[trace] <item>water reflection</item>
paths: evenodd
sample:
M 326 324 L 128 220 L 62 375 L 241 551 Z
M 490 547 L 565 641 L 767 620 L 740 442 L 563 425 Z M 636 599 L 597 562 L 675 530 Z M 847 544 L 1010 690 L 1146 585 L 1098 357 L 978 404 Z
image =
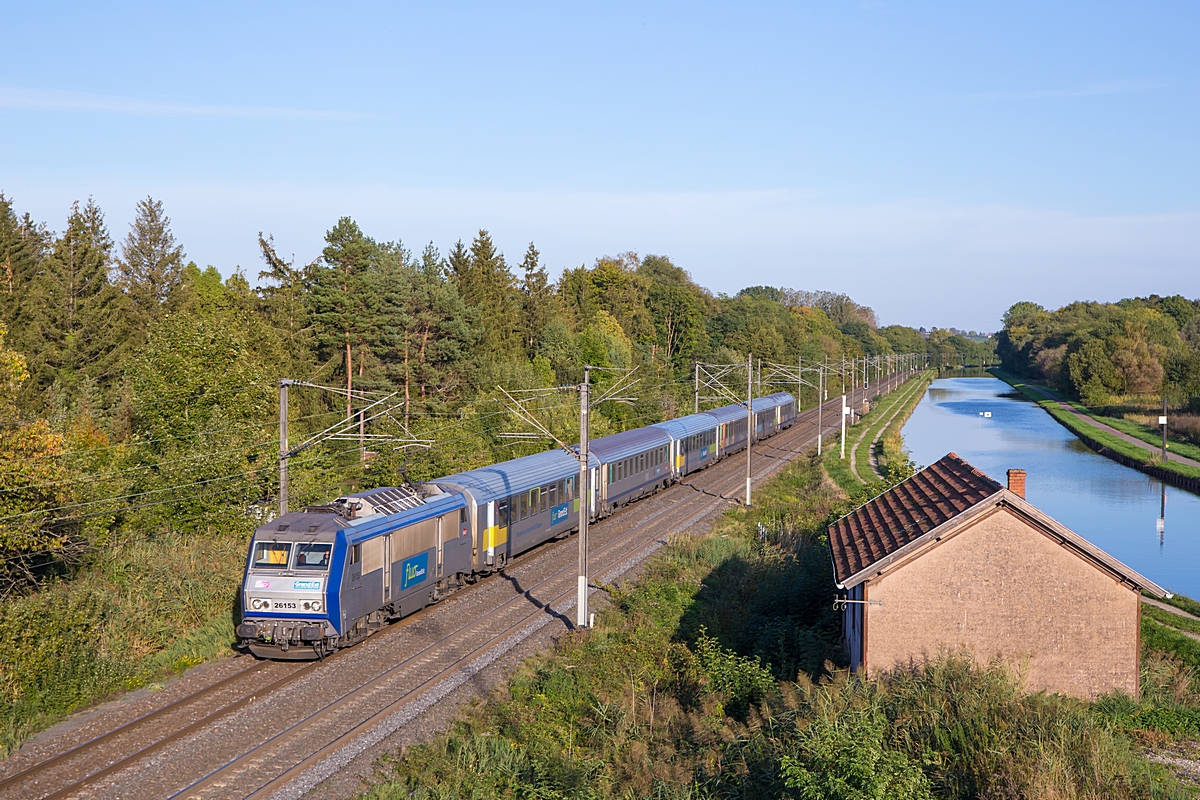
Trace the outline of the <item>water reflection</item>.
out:
M 1143 575 L 1174 591 L 1200 598 L 1200 498 L 1093 453 L 1048 414 L 995 378 L 952 378 L 935 380 L 902 432 L 917 464 L 926 466 L 952 450 L 1003 484 L 1007 468 L 1023 468 L 1028 472 L 1027 499 Z M 1164 518 L 1167 504 L 1172 508 L 1171 536 L 1166 536 Z

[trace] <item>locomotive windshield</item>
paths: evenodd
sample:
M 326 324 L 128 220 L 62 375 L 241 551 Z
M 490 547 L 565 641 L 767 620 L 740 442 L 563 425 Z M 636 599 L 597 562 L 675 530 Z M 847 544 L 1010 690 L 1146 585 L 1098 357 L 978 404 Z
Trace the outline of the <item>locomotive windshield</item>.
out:
M 311 543 L 301 543 L 297 545 L 295 569 L 300 570 L 315 570 L 328 568 L 332 546 L 331 544 Z
M 268 568 L 281 569 L 286 568 L 291 548 L 291 543 L 267 542 L 259 542 L 255 544 L 253 564 L 257 568 Z

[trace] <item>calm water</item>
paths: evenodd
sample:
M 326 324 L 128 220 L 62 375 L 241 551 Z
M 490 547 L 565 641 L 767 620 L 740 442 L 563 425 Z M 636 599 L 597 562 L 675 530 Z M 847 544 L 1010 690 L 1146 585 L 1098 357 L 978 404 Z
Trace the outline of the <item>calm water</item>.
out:
M 952 451 L 1004 485 L 1008 468 L 1023 468 L 1028 471 L 1027 500 L 1135 570 L 1169 590 L 1200 599 L 1200 496 L 1167 486 L 1165 524 L 1161 537 L 1157 529 L 1163 488 L 1160 482 L 1090 451 L 1051 416 L 995 378 L 953 378 L 935 380 L 902 431 L 915 463 L 926 466 Z M 990 418 L 979 416 L 990 411 Z

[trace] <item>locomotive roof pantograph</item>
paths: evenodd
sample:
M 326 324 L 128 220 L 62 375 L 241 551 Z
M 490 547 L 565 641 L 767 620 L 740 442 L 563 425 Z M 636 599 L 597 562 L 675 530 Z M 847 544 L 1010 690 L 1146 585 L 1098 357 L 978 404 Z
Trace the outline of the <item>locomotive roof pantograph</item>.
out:
M 386 532 L 422 522 L 467 507 L 461 495 L 448 493 L 431 496 L 423 505 L 386 516 L 378 516 L 350 526 L 354 529 L 346 532 L 348 541 L 352 544 L 367 540 Z

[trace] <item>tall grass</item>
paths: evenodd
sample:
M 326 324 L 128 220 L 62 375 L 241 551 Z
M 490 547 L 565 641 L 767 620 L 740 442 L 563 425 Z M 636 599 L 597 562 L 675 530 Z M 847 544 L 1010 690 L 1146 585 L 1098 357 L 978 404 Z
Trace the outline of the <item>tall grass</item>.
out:
M 166 536 L 113 548 L 69 582 L 53 583 L 32 594 L 8 599 L 0 607 L 0 642 L 4 643 L 0 666 L 0 753 L 8 753 L 28 736 L 60 720 L 69 713 L 119 691 L 136 688 L 230 651 L 233 640 L 233 609 L 245 555 L 241 537 L 218 536 Z
M 1155 724 L 1143 710 L 1166 707 L 1115 697 L 1103 713 L 1079 700 L 1024 692 L 1013 673 L 1001 664 L 977 665 L 952 653 L 865 683 L 838 667 L 840 620 L 831 607 L 834 588 L 823 530 L 841 496 L 812 455 L 791 466 L 759 493 L 754 508 L 729 511 L 706 538 L 676 538 L 648 563 L 635 585 L 609 589 L 611 604 L 599 615 L 596 629 L 566 636 L 553 651 L 527 661 L 505 686 L 461 716 L 450 732 L 384 762 L 386 778 L 366 795 L 375 800 L 484 798 L 889 798 L 1185 798 L 1165 769 L 1143 759 L 1135 724 Z M 1169 659 L 1156 661 L 1155 685 L 1183 709 L 1191 686 L 1185 667 Z

